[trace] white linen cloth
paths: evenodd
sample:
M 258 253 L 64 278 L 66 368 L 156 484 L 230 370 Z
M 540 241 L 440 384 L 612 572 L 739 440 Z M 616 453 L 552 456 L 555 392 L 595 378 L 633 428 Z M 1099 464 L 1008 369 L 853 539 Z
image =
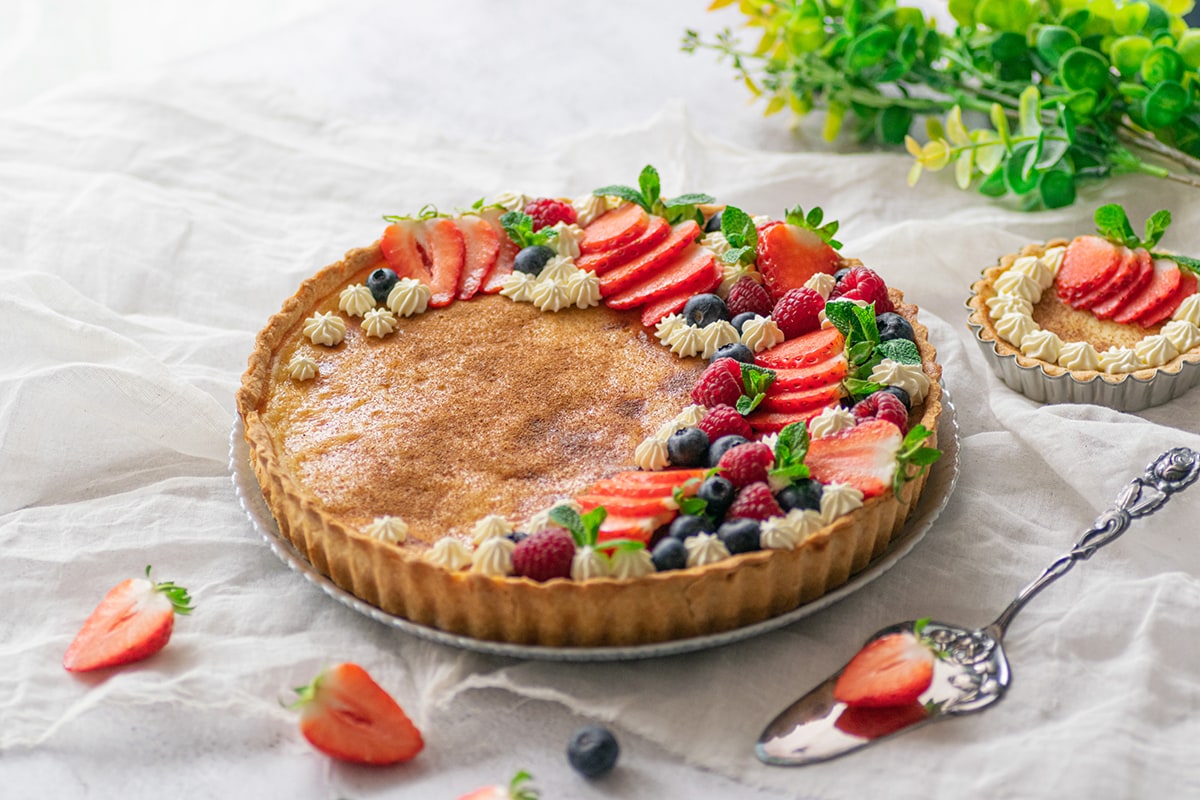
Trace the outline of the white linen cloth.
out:
M 1040 406 L 1007 389 L 993 376 L 964 323 L 966 289 L 981 269 L 1027 242 L 1088 231 L 1096 204 L 1121 201 L 1136 220 L 1169 206 L 1178 219 L 1163 244 L 1200 256 L 1194 193 L 1149 179 L 1125 178 L 1087 189 L 1074 208 L 1027 215 L 953 188 L 946 174 L 907 188 L 905 154 L 802 152 L 777 120 L 761 122 L 721 66 L 677 53 L 670 35 L 705 22 L 699 9 L 659 10 L 640 27 L 623 23 L 636 4 L 585 3 L 569 19 L 538 3 L 544 38 L 483 2 L 457 3 L 458 37 L 430 9 L 359 6 L 149 76 L 90 82 L 0 115 L 0 633 L 0 782 L 5 797 L 378 797 L 449 798 L 529 769 L 548 798 L 967 796 L 1004 797 L 1183 797 L 1200 795 L 1200 644 L 1195 621 L 1200 602 L 1200 487 L 1184 494 L 1039 597 L 1013 624 L 1007 645 L 1015 677 L 1009 697 L 989 712 L 917 731 L 845 759 L 796 771 L 758 764 L 753 740 L 776 712 L 842 664 L 877 627 L 921 616 L 970 625 L 986 624 L 1156 456 L 1174 445 L 1200 449 L 1200 393 L 1133 415 L 1090 406 Z M 840 221 L 844 253 L 861 258 L 923 308 L 959 415 L 962 469 L 956 493 L 922 543 L 886 575 L 836 605 L 774 634 L 696 654 L 616 664 L 550 664 L 479 655 L 421 641 L 379 625 L 334 602 L 277 561 L 238 508 L 225 467 L 235 391 L 255 334 L 305 276 L 381 233 L 380 214 L 459 205 L 509 189 L 574 196 L 611 182 L 632 182 L 643 163 L 658 166 L 668 192 L 705 191 L 757 213 L 818 204 Z M 307 746 L 281 702 L 326 664 L 356 660 L 399 700 L 425 734 L 427 750 L 408 766 L 380 771 L 334 764 Z M 94 676 L 72 677 L 59 666 L 66 645 L 105 590 L 146 566 L 192 589 L 197 612 L 178 620 L 172 643 L 151 661 Z M 620 767 L 592 784 L 571 773 L 562 752 L 569 732 L 590 719 L 609 723 L 624 746 Z M 541 46 L 562 73 L 541 69 L 501 93 L 472 55 L 486 46 L 509 77 Z M 619 87 L 595 106 L 585 88 Z M 405 46 L 387 44 L 403 28 Z

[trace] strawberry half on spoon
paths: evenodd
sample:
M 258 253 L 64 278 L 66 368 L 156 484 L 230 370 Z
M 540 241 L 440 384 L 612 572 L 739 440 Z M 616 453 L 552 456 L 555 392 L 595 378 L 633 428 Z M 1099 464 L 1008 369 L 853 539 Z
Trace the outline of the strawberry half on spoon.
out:
M 307 740 L 320 751 L 336 759 L 359 764 L 387 765 L 410 761 L 424 748 L 422 735 L 395 700 L 358 664 L 343 663 L 320 673 L 309 685 L 295 689 L 300 699 L 292 706 L 300 710 L 300 730 Z
M 834 698 L 852 708 L 876 708 L 902 706 L 913 704 L 932 683 L 936 655 L 931 643 L 921 634 L 927 620 L 920 620 L 911 632 L 891 633 L 871 641 L 854 656 L 837 679 L 833 693 Z
M 156 653 L 166 645 L 172 635 L 175 613 L 188 614 L 193 610 L 187 590 L 171 582 L 155 583 L 149 579 L 151 567 L 147 565 L 145 578 L 127 579 L 111 589 L 87 619 L 64 655 L 63 667 L 70 672 L 84 672 L 139 661 Z

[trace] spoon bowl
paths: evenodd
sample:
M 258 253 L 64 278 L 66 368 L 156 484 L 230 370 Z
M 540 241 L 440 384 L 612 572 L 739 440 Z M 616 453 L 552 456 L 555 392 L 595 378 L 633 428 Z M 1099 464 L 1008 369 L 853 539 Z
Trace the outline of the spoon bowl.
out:
M 1200 454 L 1182 447 L 1164 453 L 1122 491 L 1114 506 L 1102 514 L 1069 552 L 1063 555 L 1021 591 L 994 623 L 977 630 L 939 622 L 926 622 L 921 635 L 937 655 L 930 684 L 915 701 L 905 705 L 876 708 L 850 707 L 834 698 L 834 688 L 842 669 L 783 710 L 763 731 L 754 749 L 758 758 L 768 765 L 799 766 L 826 761 L 861 749 L 876 742 L 942 719 L 978 712 L 1002 700 L 1011 681 L 1011 669 L 1001 641 L 1010 622 L 1031 598 L 1069 571 L 1078 561 L 1088 559 L 1101 547 L 1119 537 L 1134 518 L 1149 515 L 1161 507 L 1172 494 L 1194 483 L 1200 473 Z M 895 633 L 914 633 L 917 621 L 907 621 L 880 630 L 863 645 Z

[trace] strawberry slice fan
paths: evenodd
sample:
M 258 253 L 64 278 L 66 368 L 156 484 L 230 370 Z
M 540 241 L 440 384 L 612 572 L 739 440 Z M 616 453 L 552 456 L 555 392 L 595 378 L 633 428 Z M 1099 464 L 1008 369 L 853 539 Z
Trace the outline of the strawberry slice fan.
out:
M 1073 547 L 1024 588 L 992 624 L 978 630 L 924 619 L 900 623 L 876 632 L 841 670 L 780 713 L 763 731 L 756 744 L 756 756 L 766 764 L 785 766 L 802 766 L 826 761 L 848 754 L 905 731 L 931 723 L 981 711 L 1002 700 L 1011 682 L 1011 670 L 1002 642 L 1009 625 L 1030 600 L 1098 550 L 1116 541 L 1135 519 L 1152 515 L 1173 495 L 1193 485 L 1200 476 L 1200 452 L 1177 447 L 1162 454 L 1124 488 L 1111 508 L 1099 516 Z

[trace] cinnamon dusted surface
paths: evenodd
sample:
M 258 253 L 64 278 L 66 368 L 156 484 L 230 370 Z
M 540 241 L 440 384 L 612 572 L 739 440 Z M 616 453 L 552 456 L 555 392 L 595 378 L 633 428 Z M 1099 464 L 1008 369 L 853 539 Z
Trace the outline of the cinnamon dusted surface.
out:
M 606 475 L 631 466 L 636 444 L 690 402 L 688 394 L 704 363 L 697 359 L 680 360 L 643 332 L 636 314 L 624 315 L 602 307 L 547 313 L 499 296 L 482 296 L 400 321 L 395 333 L 381 340 L 366 336 L 349 316 L 345 342 L 332 348 L 312 344 L 301 335 L 302 321 L 291 330 L 271 363 L 272 380 L 262 411 L 285 466 L 322 502 L 327 510 L 360 527 L 383 514 L 403 516 L 414 539 L 430 543 L 448 533 L 467 534 L 475 521 L 492 512 L 519 522 Z M 285 366 L 297 351 L 318 362 L 318 377 L 302 384 L 288 378 Z M 318 311 L 337 310 L 337 290 L 317 304 Z M 348 282 L 363 282 L 365 271 Z

